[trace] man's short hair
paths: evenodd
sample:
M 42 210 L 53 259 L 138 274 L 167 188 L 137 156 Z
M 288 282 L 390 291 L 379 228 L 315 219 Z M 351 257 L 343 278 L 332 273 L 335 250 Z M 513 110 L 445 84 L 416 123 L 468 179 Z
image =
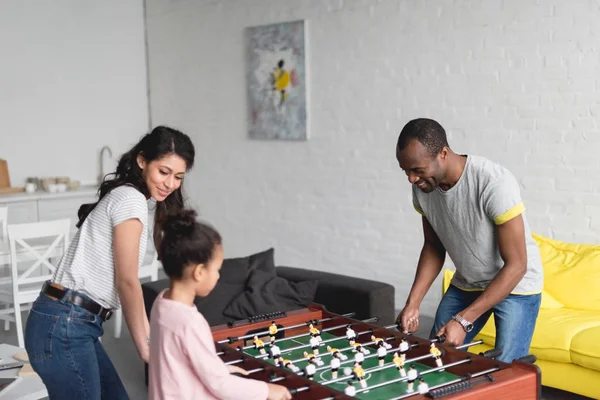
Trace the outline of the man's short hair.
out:
M 440 153 L 444 147 L 449 147 L 445 130 L 439 123 L 431 119 L 423 118 L 418 118 L 410 121 L 405 125 L 400 134 L 398 139 L 397 146 L 398 150 L 403 150 L 411 140 L 418 140 L 429 152 L 433 156 L 434 156 Z

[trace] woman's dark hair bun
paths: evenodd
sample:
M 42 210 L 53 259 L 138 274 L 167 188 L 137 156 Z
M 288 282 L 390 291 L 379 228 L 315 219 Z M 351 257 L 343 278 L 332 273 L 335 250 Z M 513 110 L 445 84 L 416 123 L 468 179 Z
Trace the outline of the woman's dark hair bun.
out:
M 197 212 L 192 209 L 182 209 L 167 216 L 163 225 L 163 231 L 165 236 L 179 236 L 191 234 L 196 224 Z

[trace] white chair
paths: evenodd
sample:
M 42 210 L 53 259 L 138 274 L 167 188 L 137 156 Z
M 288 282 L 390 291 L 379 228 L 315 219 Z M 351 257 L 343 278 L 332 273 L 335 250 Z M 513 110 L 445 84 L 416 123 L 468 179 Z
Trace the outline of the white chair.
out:
M 7 228 L 8 208 L 6 207 L 0 207 L 0 242 L 7 243 Z
M 52 280 L 56 267 L 49 262 L 50 259 L 59 259 L 67 251 L 71 224 L 70 219 L 62 219 L 53 221 L 8 225 L 7 229 L 11 262 L 11 276 L 8 280 L 4 279 L 0 283 L 0 302 L 11 303 L 13 307 L 0 310 L 0 319 L 7 321 L 14 321 L 16 325 L 18 342 L 19 347 L 24 348 L 24 339 L 21 312 L 29 308 L 21 305 L 33 303 L 39 295 L 43 281 Z M 19 263 L 25 261 L 33 264 L 24 268 L 19 269 Z
M 149 263 L 145 264 L 140 267 L 138 275 L 140 279 L 148 278 L 152 281 L 156 281 L 158 278 L 158 273 L 160 262 L 158 261 L 156 252 L 154 252 L 151 260 Z M 119 308 L 114 314 L 114 334 L 115 338 L 120 338 L 122 329 L 122 321 L 123 317 L 122 308 Z

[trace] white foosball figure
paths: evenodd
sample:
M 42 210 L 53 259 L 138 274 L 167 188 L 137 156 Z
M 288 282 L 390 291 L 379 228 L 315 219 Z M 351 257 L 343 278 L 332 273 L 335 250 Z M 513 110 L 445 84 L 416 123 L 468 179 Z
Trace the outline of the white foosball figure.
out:
M 405 353 L 410 349 L 410 345 L 409 344 L 404 337 L 402 340 L 399 346 L 399 349 L 400 353 L 404 354 Z
M 335 379 L 337 378 L 339 368 L 340 368 L 341 363 L 339 358 L 335 356 L 334 355 L 331 359 L 330 364 L 332 374 L 332 378 Z
M 269 352 L 271 357 L 271 358 L 275 359 L 279 357 L 281 353 L 280 348 L 272 342 L 270 346 Z
M 316 372 L 316 366 L 311 362 L 309 362 L 305 368 L 305 373 L 306 377 L 310 380 L 313 380 L 314 375 Z
M 351 327 L 351 325 L 347 325 L 346 336 L 346 337 L 349 342 L 350 346 L 354 346 L 356 337 L 356 333 L 355 332 Z
M 312 348 L 314 354 L 317 355 L 319 354 L 319 350 L 318 349 L 320 344 L 319 340 L 315 337 L 311 337 L 309 340 L 309 342 Z
M 354 357 L 354 361 L 360 365 L 362 365 L 362 363 L 364 360 L 364 355 L 362 352 L 358 351 L 357 351 Z
M 418 390 L 420 394 L 427 394 L 429 390 L 428 384 L 421 378 L 418 386 Z
M 345 394 L 352 397 L 356 395 L 356 389 L 353 385 L 352 381 L 348 381 L 347 385 L 344 391 Z
M 381 341 L 377 350 L 378 359 L 379 363 L 379 366 L 383 366 L 384 364 L 385 358 L 387 354 L 387 350 L 383 343 Z
M 418 373 L 416 369 L 415 369 L 413 365 L 412 364 L 408 372 L 408 378 L 407 382 L 408 382 L 407 392 L 412 392 L 414 391 L 413 386 L 415 381 L 418 377 Z

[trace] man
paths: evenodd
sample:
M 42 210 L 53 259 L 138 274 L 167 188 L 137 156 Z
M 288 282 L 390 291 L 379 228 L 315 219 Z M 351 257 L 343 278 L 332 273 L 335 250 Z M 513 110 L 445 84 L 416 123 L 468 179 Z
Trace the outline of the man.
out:
M 422 215 L 424 242 L 412 287 L 405 306 L 397 318 L 406 332 L 415 332 L 418 328 L 419 307 L 425 295 L 443 267 L 446 251 L 456 266 L 456 272 L 437 309 L 431 338 L 444 334 L 446 344 L 455 346 L 472 340 L 494 312 L 496 331 L 496 348 L 503 350 L 499 360 L 507 362 L 527 355 L 539 310 L 543 283 L 543 273 L 539 251 L 528 226 L 518 184 L 514 176 L 505 168 L 480 156 L 455 154 L 449 146 L 444 128 L 432 119 L 416 119 L 407 123 L 399 136 L 396 153 L 400 168 L 404 170 L 412 187 L 414 209 Z

